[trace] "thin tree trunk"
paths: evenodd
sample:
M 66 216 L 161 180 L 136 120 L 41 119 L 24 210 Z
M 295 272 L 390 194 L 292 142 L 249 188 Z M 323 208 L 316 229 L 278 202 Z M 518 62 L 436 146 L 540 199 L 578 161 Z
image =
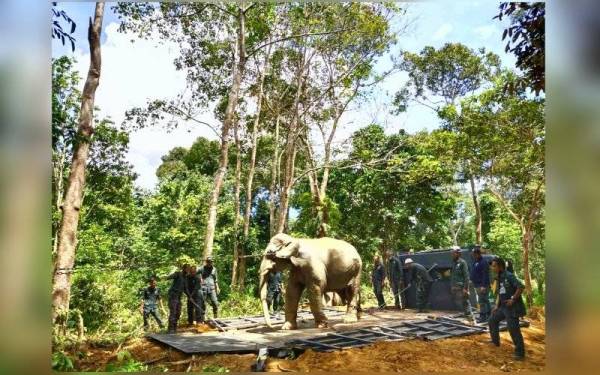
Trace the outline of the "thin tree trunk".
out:
M 233 82 L 229 92 L 227 105 L 225 113 L 225 119 L 223 123 L 221 135 L 221 149 L 219 163 L 219 167 L 215 175 L 212 194 L 209 205 L 203 256 L 205 258 L 212 255 L 217 215 L 217 208 L 218 202 L 228 165 L 229 131 L 233 123 L 243 74 L 244 74 L 246 58 L 245 55 L 245 15 L 242 9 L 238 7 L 238 23 L 237 48 L 237 63 L 234 68 L 233 73 Z
M 52 300 L 53 304 L 52 318 L 55 322 L 57 317 L 62 312 L 68 312 L 71 286 L 71 277 L 74 264 L 77 241 L 77 232 L 79 221 L 79 216 L 85 184 L 85 173 L 90 144 L 93 133 L 93 114 L 95 95 L 99 82 L 101 67 L 101 59 L 100 38 L 104 9 L 104 2 L 96 2 L 94 18 L 89 20 L 88 38 L 90 49 L 90 65 L 83 91 L 77 137 L 74 147 L 72 165 L 67 184 L 63 207 L 63 212 L 58 237 L 58 246 L 53 275 L 53 285 Z
M 476 239 L 476 243 L 480 245 L 482 244 L 482 218 L 481 209 L 477 192 L 473 175 L 470 166 L 468 168 L 470 186 L 471 188 L 471 193 L 475 210 L 476 217 L 475 218 Z
M 276 186 L 279 179 L 278 173 L 279 153 L 279 129 L 280 117 L 281 116 L 277 115 L 275 125 L 274 147 L 272 164 L 271 167 L 271 181 L 269 199 L 269 208 L 270 238 L 275 234 L 276 218 L 275 216 L 276 212 L 276 201 L 275 203 L 276 195 Z
M 525 294 L 527 306 L 531 306 L 533 302 L 533 295 L 532 290 L 530 270 L 529 263 L 529 256 L 532 240 L 532 233 L 529 225 L 527 225 L 522 227 L 522 257 L 523 271 L 525 287 Z
M 238 133 L 239 127 L 239 123 L 236 122 L 234 129 L 234 136 L 237 154 L 236 157 L 235 182 L 234 195 L 235 215 L 234 220 L 234 241 L 233 239 L 234 249 L 232 271 L 232 287 L 237 290 L 238 287 L 238 271 L 240 259 L 239 243 L 238 238 L 239 238 L 238 234 L 240 217 L 240 204 L 241 158 L 241 147 Z

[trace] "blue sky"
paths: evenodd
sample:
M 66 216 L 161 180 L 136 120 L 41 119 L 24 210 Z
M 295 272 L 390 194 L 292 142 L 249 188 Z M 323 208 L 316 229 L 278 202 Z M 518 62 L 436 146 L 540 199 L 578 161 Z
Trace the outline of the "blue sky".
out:
M 118 20 L 107 3 L 102 32 L 102 73 L 95 104 L 102 109 L 97 116 L 109 116 L 118 123 L 122 121 L 125 110 L 136 105 L 142 105 L 147 99 L 167 97 L 181 92 L 185 85 L 185 76 L 180 72 L 176 72 L 172 62 L 177 55 L 176 45 L 159 45 L 154 41 L 130 41 L 134 37 L 117 32 Z M 448 42 L 459 42 L 475 49 L 483 47 L 498 54 L 504 66 L 514 67 L 515 56 L 504 53 L 504 44 L 501 40 L 504 23 L 491 19 L 498 13 L 498 3 L 494 1 L 432 1 L 403 3 L 409 10 L 405 18 L 398 19 L 394 27 L 399 28 L 408 18 L 411 22 L 408 32 L 398 36 L 398 43 L 392 50 L 390 54 L 398 54 L 400 50 L 419 51 L 426 46 L 440 47 Z M 391 97 L 395 91 L 401 87 L 406 79 L 406 73 L 398 73 L 388 78 L 378 89 L 372 100 L 355 107 L 343 118 L 344 123 L 337 135 L 336 142 L 341 143 L 354 131 L 374 121 L 384 126 L 387 132 L 396 132 L 402 128 L 411 133 L 425 129 L 430 130 L 440 125 L 433 111 L 423 107 L 413 106 L 404 114 L 397 116 L 389 114 Z M 137 185 L 153 190 L 157 180 L 154 172 L 160 163 L 160 157 L 176 146 L 189 147 L 198 136 L 215 137 L 209 130 L 189 124 L 169 133 L 162 129 L 148 129 L 132 134 L 128 158 L 139 175 Z M 67 55 L 76 57 L 80 74 L 85 77 L 89 61 L 89 49 L 87 41 L 87 31 L 88 19 L 93 13 L 95 2 L 68 2 L 59 4 L 57 8 L 64 9 L 76 23 L 76 50 L 73 54 L 69 44 L 63 47 L 59 41 L 52 40 L 53 56 Z M 389 65 L 389 55 L 378 64 L 382 69 Z M 214 124 L 218 123 L 208 112 L 203 119 Z

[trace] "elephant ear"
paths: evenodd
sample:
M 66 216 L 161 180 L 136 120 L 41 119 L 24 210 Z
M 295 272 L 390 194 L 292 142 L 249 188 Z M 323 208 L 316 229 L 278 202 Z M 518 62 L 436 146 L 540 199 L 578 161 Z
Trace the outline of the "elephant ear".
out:
M 300 268 L 302 268 L 308 265 L 309 263 L 309 261 L 305 259 L 299 257 L 293 256 L 292 255 L 289 259 L 293 266 Z
M 276 253 L 276 257 L 288 259 L 297 255 L 298 254 L 299 246 L 299 241 L 290 237 L 290 240 L 282 244 L 280 248 Z

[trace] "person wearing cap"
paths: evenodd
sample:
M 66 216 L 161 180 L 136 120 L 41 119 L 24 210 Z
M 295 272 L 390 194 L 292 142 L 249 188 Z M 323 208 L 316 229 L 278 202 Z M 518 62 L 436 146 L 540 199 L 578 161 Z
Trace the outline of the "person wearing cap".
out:
M 433 280 L 428 271 L 424 266 L 418 263 L 414 262 L 411 258 L 407 258 L 404 263 L 408 270 L 410 271 L 408 280 L 410 281 L 408 287 L 410 287 L 414 281 L 416 289 L 416 305 L 419 313 L 425 312 L 428 304 L 430 290 Z
M 177 326 L 181 313 L 181 298 L 186 288 L 186 276 L 189 271 L 189 264 L 183 263 L 180 271 L 176 271 L 164 278 L 172 280 L 171 286 L 168 292 L 168 306 L 169 310 L 168 325 L 168 333 L 176 333 Z
M 385 269 L 383 264 L 379 255 L 375 255 L 374 258 L 373 270 L 371 275 L 372 287 L 378 303 L 378 308 L 383 308 L 386 306 L 383 294 L 383 286 L 386 276 Z
M 213 312 L 213 317 L 214 319 L 218 317 L 218 301 L 217 296 L 220 292 L 217 277 L 217 271 L 213 264 L 213 258 L 209 256 L 206 257 L 204 265 L 198 269 L 196 274 L 200 276 L 201 284 L 200 290 L 201 292 L 201 313 L 202 315 L 199 320 L 204 321 L 205 320 L 206 304 L 207 300 L 211 304 Z
M 453 263 L 451 270 L 450 281 L 451 292 L 454 303 L 456 307 L 462 310 L 467 318 L 467 319 L 472 320 L 472 316 L 471 307 L 469 299 L 469 271 L 467 263 L 461 256 L 461 249 L 457 246 L 453 246 L 451 251 Z
M 188 321 L 188 325 L 194 325 L 198 323 L 203 323 L 202 317 L 205 315 L 202 309 L 202 295 L 200 291 L 201 284 L 200 277 L 197 273 L 197 269 L 196 266 L 190 266 L 186 278 L 187 311 Z
M 482 257 L 480 245 L 476 245 L 473 250 L 472 253 L 474 260 L 473 266 L 471 271 L 470 278 L 476 292 L 479 309 L 479 318 L 476 322 L 481 323 L 486 322 L 489 318 L 490 311 L 491 309 L 489 299 L 490 282 L 488 262 Z
M 507 328 L 515 347 L 514 358 L 518 360 L 524 359 L 525 355 L 525 350 L 523 337 L 520 329 L 519 318 L 524 316 L 526 312 L 524 303 L 521 295 L 524 289 L 523 283 L 516 278 L 514 274 L 506 270 L 505 261 L 501 258 L 495 258 L 492 262 L 492 270 L 496 275 L 497 297 L 488 322 L 491 341 L 495 346 L 500 346 L 499 324 L 502 320 L 506 320 Z
M 389 250 L 387 254 L 388 260 L 388 268 L 387 266 L 388 275 L 387 276 L 390 283 L 391 288 L 394 295 L 394 302 L 396 308 L 400 308 L 404 305 L 403 301 L 404 301 L 403 297 L 400 292 L 401 292 L 404 286 L 404 276 L 403 272 L 402 263 L 398 255 L 392 254 Z

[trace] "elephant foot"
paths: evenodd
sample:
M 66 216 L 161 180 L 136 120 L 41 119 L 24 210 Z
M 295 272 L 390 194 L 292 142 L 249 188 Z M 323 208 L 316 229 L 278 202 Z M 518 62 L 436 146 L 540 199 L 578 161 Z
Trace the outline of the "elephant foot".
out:
M 293 330 L 297 329 L 297 325 L 298 324 L 287 321 L 286 321 L 281 328 L 281 330 Z
M 328 325 L 327 321 L 323 321 L 319 322 L 315 322 L 315 327 L 318 328 L 327 328 L 328 326 Z
M 358 318 L 356 314 L 346 314 L 343 318 L 343 322 L 346 323 L 356 323 L 358 320 Z

